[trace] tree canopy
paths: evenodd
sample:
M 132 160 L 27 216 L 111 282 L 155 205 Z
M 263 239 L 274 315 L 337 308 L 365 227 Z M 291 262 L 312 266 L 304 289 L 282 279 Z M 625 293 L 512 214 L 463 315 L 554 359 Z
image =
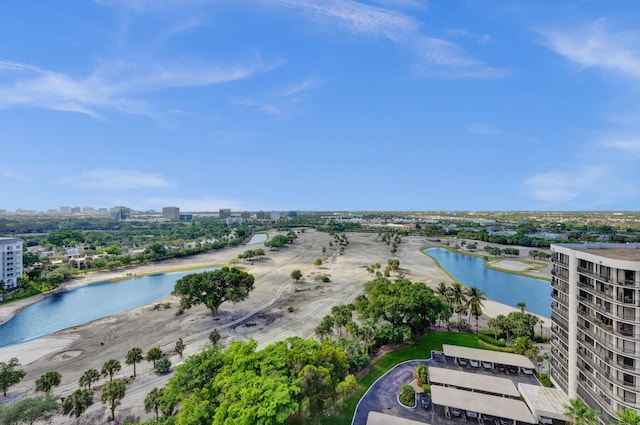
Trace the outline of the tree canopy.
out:
M 3 396 L 6 396 L 8 388 L 18 383 L 26 376 L 26 372 L 20 368 L 20 363 L 16 357 L 10 359 L 8 363 L 0 362 L 0 389 L 3 393 Z
M 254 277 L 250 274 L 235 268 L 224 267 L 217 270 L 206 272 L 187 275 L 176 282 L 173 293 L 181 297 L 180 306 L 183 310 L 190 308 L 194 305 L 203 304 L 210 309 L 212 316 L 216 314 L 220 305 L 226 301 L 236 303 L 245 299 L 253 288 L 254 284 Z

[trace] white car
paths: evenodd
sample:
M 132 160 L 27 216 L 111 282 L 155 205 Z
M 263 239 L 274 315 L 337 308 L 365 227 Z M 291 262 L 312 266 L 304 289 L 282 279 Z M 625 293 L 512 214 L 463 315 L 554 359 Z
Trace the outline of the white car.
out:
M 532 375 L 534 374 L 534 370 L 529 368 L 522 368 L 522 370 L 523 374 Z
M 469 361 L 469 365 L 472 367 L 477 368 L 479 367 L 479 362 L 476 360 L 470 359 Z
M 493 369 L 493 367 L 492 363 L 483 361 L 482 364 L 483 368 L 489 370 Z
M 478 412 L 472 411 L 467 410 L 466 413 L 467 418 L 477 419 L 478 417 Z
M 460 417 L 461 415 L 461 411 L 459 409 L 455 408 L 451 408 L 451 412 L 452 416 Z
M 458 358 L 458 364 L 461 366 L 466 366 L 467 364 L 467 363 L 466 359 L 460 358 Z

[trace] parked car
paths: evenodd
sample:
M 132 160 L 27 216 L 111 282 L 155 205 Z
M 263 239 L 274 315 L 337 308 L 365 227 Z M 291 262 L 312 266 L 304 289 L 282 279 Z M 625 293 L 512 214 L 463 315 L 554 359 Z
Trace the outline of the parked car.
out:
M 467 418 L 476 419 L 478 418 L 478 412 L 467 410 L 466 413 Z
M 422 408 L 426 410 L 430 410 L 431 408 L 431 403 L 429 398 L 428 395 L 424 394 L 423 394 L 421 398 L 421 402 Z
M 533 375 L 534 374 L 534 370 L 529 368 L 522 368 L 522 372 L 525 374 L 529 375 Z
M 505 372 L 505 374 L 507 370 L 506 369 L 505 365 L 501 364 L 496 364 L 496 369 L 501 372 Z
M 553 424 L 553 420 L 550 418 L 541 416 L 539 419 L 539 423 L 545 425 L 551 425 Z
M 470 359 L 469 361 L 469 365 L 472 367 L 477 368 L 479 367 L 479 362 L 476 360 Z
M 466 366 L 467 364 L 467 360 L 462 358 L 458 358 L 458 364 L 461 366 Z
M 492 363 L 483 361 L 482 363 L 482 367 L 485 369 L 489 370 L 493 369 L 493 367 Z
M 495 418 L 493 416 L 482 414 L 481 417 L 484 424 L 485 425 L 494 425 Z
M 456 417 L 460 417 L 461 415 L 461 411 L 459 409 L 455 408 L 451 408 L 451 415 Z
M 512 366 L 507 366 L 507 369 L 509 373 L 518 375 L 519 373 L 518 367 Z
M 509 419 L 500 418 L 499 421 L 500 425 L 514 425 L 514 421 L 513 421 Z

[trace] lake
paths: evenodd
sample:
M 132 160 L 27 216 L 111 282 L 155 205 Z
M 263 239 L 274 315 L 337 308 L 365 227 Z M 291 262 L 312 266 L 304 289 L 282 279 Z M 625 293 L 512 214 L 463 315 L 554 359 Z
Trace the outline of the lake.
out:
M 490 299 L 514 307 L 520 302 L 526 302 L 526 311 L 546 317 L 551 317 L 551 284 L 547 281 L 489 269 L 484 266 L 485 260 L 476 257 L 454 253 L 442 248 L 430 248 L 423 251 L 438 261 L 443 269 L 467 287 L 477 286 Z
M 47 297 L 41 301 L 26 307 L 9 320 L 0 325 L 0 347 L 16 344 L 37 338 L 60 330 L 92 321 L 150 303 L 167 295 L 173 290 L 175 282 L 186 275 L 199 272 L 214 270 L 216 268 L 210 268 L 181 272 L 150 275 L 130 279 L 115 283 L 105 281 L 60 292 Z

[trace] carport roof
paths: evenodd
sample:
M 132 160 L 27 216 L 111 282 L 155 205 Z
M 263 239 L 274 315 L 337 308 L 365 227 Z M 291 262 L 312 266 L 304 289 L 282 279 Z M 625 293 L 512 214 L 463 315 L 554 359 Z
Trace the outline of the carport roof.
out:
M 562 390 L 555 388 L 546 388 L 541 386 L 519 383 L 518 388 L 524 399 L 534 414 L 538 419 L 542 416 L 563 421 L 569 421 L 564 415 L 565 405 L 569 403 L 569 398 Z
M 472 348 L 453 345 L 443 344 L 443 351 L 446 356 L 456 357 L 475 360 L 526 368 L 533 369 L 535 368 L 534 364 L 526 357 L 522 355 Z
M 474 411 L 479 413 L 501 418 L 510 419 L 526 423 L 533 424 L 537 423 L 524 402 L 518 400 L 463 390 L 440 386 L 431 386 L 432 402 L 439 405 L 466 410 Z
M 497 394 L 501 394 L 518 398 L 520 395 L 514 383 L 509 379 L 498 377 L 460 371 L 435 367 L 429 367 L 429 380 L 433 383 L 437 383 L 450 385 Z
M 367 425 L 424 425 L 424 423 L 412 420 L 394 416 L 378 412 L 370 411 L 367 418 Z

